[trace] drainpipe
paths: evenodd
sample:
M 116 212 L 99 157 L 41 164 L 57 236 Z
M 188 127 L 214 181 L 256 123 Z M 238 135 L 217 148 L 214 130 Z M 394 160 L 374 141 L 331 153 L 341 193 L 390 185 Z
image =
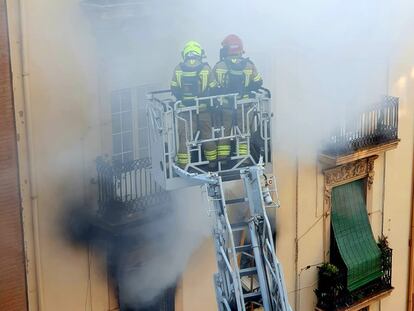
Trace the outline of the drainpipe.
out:
M 298 238 L 299 238 L 298 234 L 299 230 L 299 194 L 299 157 L 297 154 L 296 159 L 296 188 L 295 217 L 295 268 L 294 266 L 295 272 L 295 310 L 299 310 L 300 308 L 300 281 L 299 266 L 298 268 L 299 262 L 299 242 Z
M 413 246 L 414 234 L 414 156 L 413 158 L 412 179 L 411 178 L 412 186 L 412 190 L 411 195 L 412 199 L 411 218 L 410 234 L 409 243 L 409 248 L 410 252 L 409 259 L 409 273 L 408 294 L 407 293 L 408 300 L 407 307 L 407 311 L 411 311 L 413 309 L 413 305 L 414 277 L 414 250 Z M 413 156 L 414 154 L 414 143 L 413 145 Z
M 25 115 L 25 129 L 27 137 L 28 162 L 29 166 L 30 193 L 32 214 L 34 249 L 35 263 L 36 285 L 38 306 L 38 310 L 40 311 L 44 310 L 43 289 L 40 243 L 39 232 L 39 221 L 38 198 L 36 166 L 36 162 L 34 148 L 33 125 L 31 105 L 30 86 L 30 78 L 28 56 L 27 27 L 27 22 L 25 13 L 27 12 L 25 0 L 19 0 L 21 42 L 20 49 L 22 66 L 23 96 Z

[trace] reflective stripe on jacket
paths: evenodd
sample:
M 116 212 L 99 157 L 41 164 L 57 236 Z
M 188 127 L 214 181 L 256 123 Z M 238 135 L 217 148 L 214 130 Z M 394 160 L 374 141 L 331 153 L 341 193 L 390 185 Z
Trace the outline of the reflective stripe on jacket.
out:
M 251 91 L 256 91 L 261 86 L 263 81 L 254 64 L 254 63 L 247 58 L 233 58 L 229 57 L 217 63 L 213 69 L 214 74 L 222 94 L 231 93 L 239 93 L 241 97 Z
M 171 83 L 171 89 L 173 94 L 178 100 L 182 100 L 185 105 L 191 104 L 190 101 L 197 97 L 209 96 L 210 90 L 218 85 L 216 81 L 209 65 L 193 59 L 189 59 L 175 67 Z

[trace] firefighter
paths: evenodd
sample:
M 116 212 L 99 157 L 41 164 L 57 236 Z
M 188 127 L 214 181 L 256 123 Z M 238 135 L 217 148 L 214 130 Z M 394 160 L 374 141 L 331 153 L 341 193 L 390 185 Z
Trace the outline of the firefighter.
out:
M 217 86 L 217 83 L 209 65 L 202 60 L 205 56 L 204 51 L 199 43 L 195 41 L 190 41 L 185 44 L 182 54 L 183 61 L 175 67 L 171 83 L 171 90 L 176 99 L 181 101 L 180 108 L 192 106 L 196 104 L 194 99 L 197 97 L 209 96 Z M 186 131 L 185 123 L 190 127 L 190 112 L 179 113 L 179 117 L 185 118 L 186 122 L 177 118 L 179 142 L 176 164 L 184 169 L 191 160 L 187 151 L 186 140 L 189 139 L 189 130 Z M 199 103 L 199 115 L 193 112 L 191 116 L 192 122 L 193 132 L 195 135 L 197 128 L 200 132 L 199 139 L 206 139 L 211 138 L 211 132 L 212 122 L 209 103 Z M 203 144 L 203 150 L 205 158 L 209 161 L 209 169 L 214 169 L 217 164 L 217 147 L 215 142 L 207 142 Z
M 213 70 L 217 81 L 220 94 L 225 94 L 238 93 L 238 99 L 248 98 L 252 91 L 257 91 L 261 86 L 263 81 L 253 62 L 248 58 L 243 57 L 244 51 L 242 40 L 237 35 L 231 34 L 226 37 L 222 42 L 222 47 L 220 51 L 220 60 L 215 66 Z M 237 112 L 237 117 L 233 118 L 234 108 L 234 104 L 229 98 L 221 109 L 221 121 L 225 130 L 225 135 L 229 137 L 234 118 L 239 126 L 241 125 L 242 119 L 241 108 Z M 227 139 L 219 141 L 217 149 L 218 151 L 218 160 L 225 162 L 230 155 L 231 149 L 230 140 Z M 246 142 L 239 143 L 237 153 L 241 156 L 248 156 L 248 147 Z

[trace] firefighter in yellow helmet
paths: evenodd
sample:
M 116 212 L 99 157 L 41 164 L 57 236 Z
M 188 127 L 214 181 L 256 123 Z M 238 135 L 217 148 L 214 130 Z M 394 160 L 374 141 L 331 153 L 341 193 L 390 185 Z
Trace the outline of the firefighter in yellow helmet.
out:
M 222 48 L 220 51 L 220 60 L 215 66 L 213 70 L 218 84 L 220 94 L 239 93 L 239 98 L 248 98 L 250 93 L 259 89 L 262 85 L 263 81 L 254 64 L 249 58 L 243 57 L 244 52 L 242 40 L 237 35 L 231 34 L 226 37 L 222 42 Z M 222 122 L 225 129 L 225 134 L 227 137 L 230 133 L 233 121 L 233 103 L 228 102 L 222 109 Z M 218 161 L 224 161 L 230 156 L 231 148 L 229 140 L 221 140 L 218 144 Z M 248 156 L 248 147 L 246 143 L 240 143 L 237 152 L 240 156 Z M 241 125 L 241 111 L 237 111 L 237 122 Z
M 181 107 L 186 107 L 195 105 L 194 99 L 197 97 L 209 96 L 217 86 L 217 83 L 209 65 L 201 60 L 205 57 L 204 51 L 199 43 L 195 41 L 190 41 L 185 44 L 182 54 L 183 61 L 175 67 L 171 83 L 171 90 L 176 99 L 181 101 Z M 201 102 L 198 117 L 192 115 L 192 125 L 195 134 L 197 128 L 200 132 L 200 139 L 206 139 L 211 138 L 211 131 L 212 123 L 210 111 L 208 103 L 202 104 Z M 179 141 L 179 145 L 176 162 L 181 168 L 185 168 L 190 161 L 186 143 L 186 135 L 185 122 L 177 122 Z M 207 142 L 203 144 L 204 155 L 209 164 L 209 169 L 215 169 L 217 162 L 217 147 L 215 142 Z M 190 114 L 187 112 L 180 115 L 188 122 L 190 122 Z

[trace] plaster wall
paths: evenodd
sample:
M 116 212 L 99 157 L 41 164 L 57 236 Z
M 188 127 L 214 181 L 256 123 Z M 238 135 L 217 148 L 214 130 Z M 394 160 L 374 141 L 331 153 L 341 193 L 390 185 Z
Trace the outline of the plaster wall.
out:
M 87 18 L 76 1 L 21 0 L 20 3 L 9 1 L 10 21 L 13 31 L 12 41 L 16 104 L 19 108 L 16 119 L 21 140 L 19 145 L 21 173 L 27 181 L 22 184 L 25 228 L 29 273 L 29 300 L 34 311 L 41 302 L 44 310 L 105 310 L 113 307 L 105 274 L 93 251 L 89 253 L 69 245 L 61 235 L 59 221 L 64 203 L 75 197 L 85 202 L 92 200 L 89 180 L 95 173 L 93 159 L 104 151 L 110 153 L 110 106 L 109 97 L 112 90 L 151 83 L 167 86 L 173 68 L 179 61 L 182 44 L 197 33 L 206 49 L 210 64 L 215 64 L 222 36 L 235 30 L 228 26 L 215 33 L 197 23 L 193 29 L 183 29 L 180 25 L 195 21 L 187 16 L 178 25 L 174 16 L 180 13 L 180 7 L 175 7 L 165 15 L 158 12 L 153 18 L 141 17 L 149 26 L 136 32 L 124 27 L 95 35 Z M 253 40 L 246 40 L 246 52 L 257 64 L 273 94 L 275 117 L 274 170 L 278 180 L 279 192 L 282 207 L 276 212 L 277 234 L 277 252 L 284 270 L 290 302 L 295 311 L 310 311 L 315 303 L 316 265 L 323 261 L 322 239 L 323 177 L 316 153 L 308 150 L 301 142 L 300 126 L 286 127 L 284 123 L 293 113 L 304 114 L 298 103 L 319 99 L 315 88 L 326 80 L 313 75 L 317 67 L 313 58 L 302 54 L 301 47 L 287 44 L 277 49 L 274 54 L 265 53 Z M 393 294 L 381 303 L 381 310 L 404 310 L 408 271 L 408 250 L 414 114 L 413 73 L 412 47 L 405 46 L 388 61 L 388 66 L 378 66 L 378 84 L 383 83 L 384 93 L 400 97 L 401 103 L 399 148 L 376 159 L 371 220 L 374 236 L 378 236 L 382 231 L 389 236 L 391 246 L 394 250 Z M 182 278 L 178 310 L 214 310 L 216 305 L 212 280 L 215 263 L 214 251 L 211 241 L 206 241 L 196 250 Z M 165 53 L 148 53 L 148 47 L 158 47 Z M 170 22 L 170 28 L 156 27 L 159 21 Z M 196 195 L 189 194 L 188 199 L 197 207 Z M 36 184 L 36 193 L 31 193 L 30 180 Z M 26 42 L 23 56 L 21 52 L 22 37 Z M 25 57 L 27 65 L 26 71 L 21 67 Z M 23 96 L 23 83 L 29 91 Z M 371 310 L 380 310 L 378 303 Z M 37 221 L 39 230 L 33 230 Z
M 26 248 L 30 310 L 110 310 L 105 263 L 95 257 L 95 250 L 75 247 L 68 242 L 64 234 L 64 209 L 69 202 L 76 202 L 83 204 L 92 202 L 94 190 L 89 181 L 95 172 L 93 159 L 100 153 L 98 78 L 95 40 L 88 22 L 77 1 L 47 1 L 43 0 L 23 1 L 7 1 L 11 36 L 12 65 L 19 151 L 19 161 L 23 208 L 24 232 Z

